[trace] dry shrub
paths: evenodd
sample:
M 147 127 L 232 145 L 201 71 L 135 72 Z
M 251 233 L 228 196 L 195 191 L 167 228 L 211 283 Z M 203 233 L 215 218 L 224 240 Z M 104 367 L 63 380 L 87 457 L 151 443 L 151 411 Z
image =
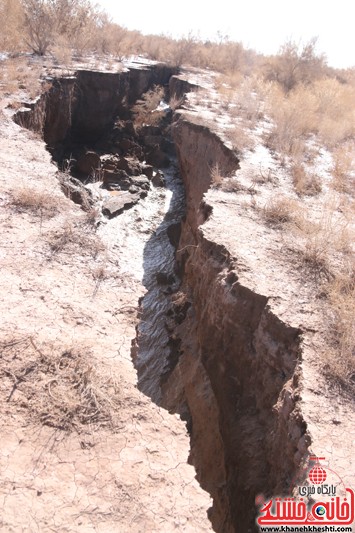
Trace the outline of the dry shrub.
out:
M 47 218 L 53 217 L 59 213 L 61 209 L 61 198 L 50 192 L 51 191 L 37 189 L 29 184 L 25 184 L 15 189 L 11 192 L 11 204 L 16 207 L 17 210 L 21 212 L 28 212 L 35 215 Z
M 325 145 L 331 149 L 335 147 L 340 143 L 355 136 L 355 112 L 354 108 L 355 94 L 355 85 L 348 83 L 340 83 L 336 78 L 328 78 L 316 82 L 312 88 L 312 91 L 316 98 L 317 102 L 317 130 L 320 138 Z
M 252 150 L 255 146 L 255 142 L 245 124 L 243 122 L 235 125 L 231 128 L 226 131 L 226 136 L 228 140 L 231 144 L 233 149 L 237 154 L 242 155 L 245 150 Z
M 54 44 L 51 49 L 51 53 L 52 53 L 57 63 L 66 67 L 70 66 L 72 62 L 72 51 L 67 39 L 65 36 L 59 36 Z
M 301 262 L 301 266 L 305 268 L 313 274 L 317 280 L 324 278 L 328 280 L 330 279 L 330 268 L 328 259 L 329 247 L 327 240 L 320 235 L 312 235 L 305 239 L 301 245 L 297 249 L 298 254 Z
M 355 99 L 355 85 L 341 83 L 334 78 L 326 78 L 316 81 L 310 85 L 298 85 L 286 95 L 278 84 L 268 84 L 268 90 L 265 94 L 267 110 L 274 122 L 274 126 L 269 136 L 268 142 L 269 146 L 279 152 L 294 156 L 299 140 L 312 133 L 317 133 L 321 141 L 329 148 L 334 148 L 340 143 L 355 136 L 355 113 L 353 103 Z
M 260 163 L 259 172 L 257 173 L 253 173 L 252 178 L 252 182 L 254 186 L 257 185 L 262 185 L 268 183 L 277 184 L 278 182 L 278 178 L 275 172 L 272 168 L 269 167 L 264 169 Z
M 247 189 L 234 177 L 226 177 L 221 185 L 221 189 L 225 192 L 234 193 L 243 192 L 241 191 L 248 192 L 252 194 L 254 194 L 253 193 L 251 189 Z
M 222 174 L 221 173 L 218 162 L 213 165 L 213 166 L 210 170 L 212 185 L 216 187 L 220 186 L 223 180 L 224 179 Z
M 241 72 L 237 71 L 232 72 L 227 72 L 219 75 L 215 80 L 215 87 L 219 94 L 223 94 L 226 88 L 229 90 L 232 88 L 233 92 L 239 87 L 241 83 L 243 78 Z
M 174 111 L 183 105 L 184 99 L 183 97 L 179 98 L 176 95 L 172 95 L 169 100 L 169 107 Z
M 272 199 L 264 206 L 262 210 L 262 214 L 266 222 L 270 225 L 274 227 L 279 228 L 283 226 L 284 224 L 292 222 L 296 217 L 298 213 L 299 209 L 298 203 L 294 200 L 283 196 L 279 196 Z
M 250 128 L 254 127 L 257 121 L 262 115 L 262 110 L 263 104 L 261 94 L 261 82 L 256 75 L 248 77 L 242 77 L 240 72 L 238 76 L 232 74 L 230 79 L 225 75 L 218 77 L 215 83 L 216 90 L 218 91 L 219 101 L 223 110 L 228 110 L 230 116 L 240 119 L 246 123 L 246 127 Z
M 15 404 L 18 411 L 24 412 L 30 420 L 65 431 L 82 430 L 85 426 L 114 427 L 118 420 L 120 404 L 120 393 L 118 384 L 103 363 L 95 365 L 95 360 L 91 350 L 84 346 L 78 346 L 59 349 L 52 346 L 39 346 L 31 337 L 15 339 L 7 339 L 0 342 L 2 354 L 0 361 L 0 371 L 2 386 L 7 395 L 7 401 Z
M 87 223 L 85 215 L 82 220 L 78 222 L 66 222 L 63 227 L 47 234 L 47 241 L 53 254 L 61 253 L 87 255 L 95 257 L 101 252 L 104 251 L 104 245 L 98 236 L 92 232 L 91 228 Z
M 0 30 L 0 51 L 7 51 L 13 53 L 19 52 L 22 48 L 23 42 L 22 28 L 21 28 L 23 21 L 23 12 L 21 0 L 0 0 L 0 19 L 2 22 Z
M 310 196 L 314 196 L 318 194 L 322 191 L 322 186 L 320 178 L 316 174 L 309 171 L 305 169 L 304 165 L 298 162 L 293 162 L 291 166 L 291 171 L 292 181 L 297 194 L 301 196 L 305 195 Z
M 84 216 L 83 223 L 84 227 L 86 225 L 92 228 L 96 228 L 97 225 L 101 217 L 101 212 L 99 208 L 97 207 L 92 207 L 86 211 Z
M 317 39 L 313 38 L 308 42 L 304 43 L 300 43 L 290 40 L 286 41 L 280 48 L 278 55 L 270 58 L 265 66 L 266 74 L 267 79 L 276 81 L 285 92 L 289 92 L 300 84 L 308 85 L 313 81 L 323 76 L 325 71 L 326 65 L 325 58 L 322 54 L 318 54 L 316 50 Z
M 328 368 L 328 372 L 334 379 L 334 377 L 344 385 L 355 385 L 355 281 L 354 268 L 344 275 L 339 275 L 327 286 L 327 293 L 331 306 L 331 319 L 332 335 L 336 349 L 333 353 L 329 353 L 327 358 Z
M 223 111 L 229 111 L 227 110 L 233 111 L 230 107 L 233 102 L 234 105 L 235 91 L 235 90 L 228 85 L 224 84 L 219 86 L 218 90 L 219 94 L 219 103 Z M 206 93 L 206 98 L 210 98 L 207 90 Z
M 298 254 L 301 265 L 307 268 L 307 270 L 313 273 L 318 280 L 322 278 L 329 281 L 333 279 L 335 274 L 343 264 L 347 261 L 352 249 L 353 236 L 351 228 L 347 220 L 338 216 L 338 210 L 336 205 L 324 205 L 322 208 L 322 217 L 316 222 L 310 221 L 304 214 L 300 212 L 294 221 L 293 226 L 294 232 L 293 237 L 294 241 L 290 247 Z
M 138 100 L 132 109 L 133 114 L 134 118 L 134 124 L 138 129 L 144 125 L 158 125 L 163 117 L 165 116 L 164 112 L 157 109 L 161 101 L 163 100 L 165 92 L 163 87 L 159 86 L 155 86 L 152 90 L 150 90 L 143 94 L 142 98 Z
M 232 115 L 237 116 L 248 122 L 248 127 L 253 127 L 262 116 L 263 103 L 262 100 L 262 91 L 261 82 L 256 76 L 247 77 L 242 80 L 239 87 L 234 92 L 232 103 L 235 105 L 230 110 Z
M 26 91 L 30 98 L 33 99 L 41 93 L 41 82 L 40 78 L 41 70 L 41 66 L 33 62 L 22 57 L 18 58 L 14 58 L 8 59 L 2 62 L 2 91 L 6 94 L 14 93 L 20 89 Z
M 338 147 L 333 153 L 334 165 L 332 175 L 333 178 L 332 183 L 332 187 L 339 192 L 354 194 L 354 184 L 355 162 L 355 144 L 353 140 Z
M 216 163 L 210 170 L 212 183 L 212 187 L 220 189 L 226 192 L 238 192 L 242 190 L 242 186 L 235 177 L 226 175 L 222 175 L 218 163 Z
M 267 102 L 267 108 L 274 124 L 267 141 L 268 146 L 278 152 L 293 156 L 294 157 L 303 150 L 302 138 L 316 129 L 317 122 L 316 113 L 316 100 L 313 94 L 305 87 L 301 86 L 296 89 L 287 95 L 274 83 Z

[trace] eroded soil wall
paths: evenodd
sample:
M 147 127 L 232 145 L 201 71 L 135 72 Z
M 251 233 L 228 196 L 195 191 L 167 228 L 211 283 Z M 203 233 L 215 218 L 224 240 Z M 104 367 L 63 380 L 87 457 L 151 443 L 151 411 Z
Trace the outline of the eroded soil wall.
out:
M 72 76 L 49 80 L 45 92 L 33 103 L 25 104 L 25 108 L 16 113 L 15 121 L 24 127 L 40 133 L 52 153 L 58 152 L 64 144 L 69 144 L 77 140 L 94 142 L 113 126 L 114 119 L 119 115 L 126 118 L 133 103 L 146 91 L 150 89 L 155 85 L 166 85 L 177 70 L 163 65 L 158 64 L 150 67 L 131 69 L 117 73 L 102 72 L 87 70 L 79 70 Z
M 177 256 L 183 278 L 179 299 L 189 303 L 185 320 L 177 326 L 175 334 L 181 339 L 179 360 L 169 377 L 163 380 L 163 403 L 169 410 L 190 413 L 191 461 L 195 465 L 200 483 L 214 498 L 211 520 L 216 531 L 255 531 L 255 497 L 259 494 L 271 495 L 289 493 L 306 452 L 308 440 L 306 428 L 298 407 L 298 364 L 300 356 L 300 331 L 286 324 L 273 313 L 268 303 L 268 296 L 240 283 L 238 258 L 232 257 L 223 246 L 204 235 L 203 223 L 213 212 L 213 206 L 206 204 L 202 197 L 211 184 L 211 168 L 217 162 L 223 176 L 238 168 L 238 160 L 219 138 L 206 128 L 192 124 L 181 117 L 172 127 L 187 196 L 187 216 L 183 225 Z M 227 219 L 225 230 L 238 232 L 238 228 L 229 228 Z

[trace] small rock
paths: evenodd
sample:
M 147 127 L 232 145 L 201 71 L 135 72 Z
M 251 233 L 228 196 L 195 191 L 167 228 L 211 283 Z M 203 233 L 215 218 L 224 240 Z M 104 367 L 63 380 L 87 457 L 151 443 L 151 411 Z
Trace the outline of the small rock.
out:
M 158 171 L 153 175 L 152 180 L 152 182 L 154 186 L 159 187 L 165 187 L 165 180 L 164 175 L 162 172 Z
M 141 170 L 144 175 L 148 177 L 148 179 L 152 179 L 153 175 L 153 167 L 152 165 L 144 164 L 143 166 L 142 164 Z
M 104 202 L 102 209 L 102 213 L 109 218 L 111 218 L 120 214 L 125 210 L 131 207 L 137 203 L 140 198 L 140 194 L 133 194 L 126 192 L 118 192 L 118 194 Z
M 99 155 L 95 152 L 91 151 L 87 151 L 87 152 L 79 157 L 77 161 L 76 167 L 79 172 L 86 175 L 90 175 L 96 170 L 100 168 L 100 159 Z
M 130 157 L 121 157 L 116 163 L 116 169 L 124 170 L 128 175 L 132 176 L 136 176 L 141 174 L 141 167 L 140 163 L 137 159 Z

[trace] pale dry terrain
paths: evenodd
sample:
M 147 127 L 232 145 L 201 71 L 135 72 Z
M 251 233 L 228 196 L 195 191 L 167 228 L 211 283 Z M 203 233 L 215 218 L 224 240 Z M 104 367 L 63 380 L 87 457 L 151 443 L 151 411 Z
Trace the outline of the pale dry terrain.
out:
M 187 464 L 189 442 L 185 427 L 178 417 L 158 408 L 137 390 L 135 373 L 130 358 L 130 344 L 135 335 L 138 299 L 145 290 L 134 275 L 120 275 L 116 257 L 96 235 L 93 219 L 67 199 L 60 190 L 56 172 L 42 141 L 13 123 L 7 112 L 1 116 L 0 151 L 1 250 L 0 328 L 1 418 L 2 433 L 0 457 L 0 530 L 4 532 L 95 531 L 106 532 L 211 531 L 207 515 L 210 499 L 194 479 L 194 468 Z

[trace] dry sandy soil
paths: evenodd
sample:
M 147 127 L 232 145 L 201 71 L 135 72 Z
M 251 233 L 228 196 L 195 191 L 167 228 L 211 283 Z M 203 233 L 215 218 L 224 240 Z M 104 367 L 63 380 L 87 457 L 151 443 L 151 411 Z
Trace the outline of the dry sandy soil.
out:
M 0 365 L 1 439 L 0 462 L 0 532 L 124 532 L 211 531 L 207 515 L 210 499 L 194 479 L 194 468 L 187 464 L 189 441 L 185 427 L 178 417 L 158 408 L 136 389 L 136 375 L 130 359 L 130 344 L 135 335 L 138 299 L 145 290 L 134 275 L 118 273 L 116 257 L 96 235 L 88 216 L 64 196 L 55 177 L 56 170 L 41 140 L 14 124 L 9 116 L 2 114 L 0 129 L 0 227 L 1 239 L 0 314 Z

